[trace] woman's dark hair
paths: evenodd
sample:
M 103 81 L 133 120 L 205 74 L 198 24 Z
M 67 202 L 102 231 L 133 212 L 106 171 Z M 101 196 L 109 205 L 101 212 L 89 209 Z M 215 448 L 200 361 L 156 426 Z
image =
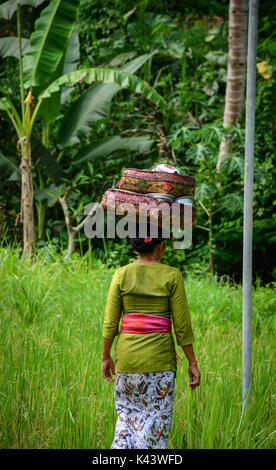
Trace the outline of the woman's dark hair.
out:
M 151 253 L 157 245 L 167 238 L 162 237 L 162 227 L 155 227 L 155 231 L 151 230 L 150 231 L 150 226 L 148 223 L 146 227 L 144 227 L 144 232 L 142 233 L 146 233 L 146 236 L 140 237 L 139 236 L 139 224 L 137 224 L 136 227 L 136 237 L 134 238 L 127 237 L 128 242 L 129 242 L 138 253 Z M 146 241 L 148 237 L 152 237 L 150 241 Z

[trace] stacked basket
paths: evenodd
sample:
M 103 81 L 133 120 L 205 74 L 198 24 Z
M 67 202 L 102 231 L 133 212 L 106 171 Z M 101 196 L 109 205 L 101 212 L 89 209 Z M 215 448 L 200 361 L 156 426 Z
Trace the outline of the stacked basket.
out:
M 127 168 L 123 171 L 120 182 L 119 188 L 108 189 L 104 194 L 100 204 L 106 211 L 115 206 L 115 211 L 120 204 L 120 215 L 131 214 L 138 220 L 141 205 L 146 208 L 147 220 L 154 221 L 161 226 L 164 215 L 164 208 L 170 218 L 171 227 L 174 224 L 172 216 L 172 204 L 176 202 L 179 204 L 180 224 L 180 228 L 184 228 L 184 222 L 185 205 L 190 205 L 192 210 L 192 228 L 196 223 L 196 209 L 193 205 L 193 201 L 195 192 L 195 178 L 187 176 L 181 175 L 176 168 L 169 165 L 158 165 L 154 170 Z M 185 220 L 185 227 L 187 227 L 187 220 Z

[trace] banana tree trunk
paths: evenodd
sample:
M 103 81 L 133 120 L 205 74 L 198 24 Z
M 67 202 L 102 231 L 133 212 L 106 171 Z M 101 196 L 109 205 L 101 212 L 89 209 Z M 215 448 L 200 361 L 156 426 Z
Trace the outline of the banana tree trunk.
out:
M 248 0 L 230 0 L 229 11 L 228 55 L 227 81 L 223 125 L 225 129 L 234 122 L 241 117 L 244 103 L 244 97 L 247 55 L 247 32 L 248 10 Z M 223 159 L 229 152 L 230 141 L 223 137 L 220 147 L 219 155 L 216 168 L 219 173 L 221 164 Z
M 23 242 L 24 252 L 26 257 L 35 251 L 35 232 L 34 219 L 33 196 L 33 185 L 31 167 L 31 151 L 30 142 L 22 143 L 22 157 L 20 166 L 22 182 L 21 187 L 21 219 L 23 223 Z

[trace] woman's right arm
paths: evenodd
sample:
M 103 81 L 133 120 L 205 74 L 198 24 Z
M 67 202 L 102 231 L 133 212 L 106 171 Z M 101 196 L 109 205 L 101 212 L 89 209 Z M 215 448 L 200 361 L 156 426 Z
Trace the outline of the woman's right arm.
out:
M 197 366 L 197 362 L 193 348 L 194 337 L 186 294 L 183 277 L 180 271 L 177 271 L 177 274 L 174 288 L 170 299 L 172 316 L 177 343 L 182 348 L 189 363 L 188 372 L 190 379 L 189 386 L 193 389 L 200 385 L 200 378 L 201 376 Z
M 200 373 L 197 366 L 197 363 L 192 344 L 181 346 L 185 354 L 189 364 L 188 370 L 189 378 L 190 376 L 190 381 L 189 385 L 192 390 L 196 387 L 200 385 L 201 374 Z

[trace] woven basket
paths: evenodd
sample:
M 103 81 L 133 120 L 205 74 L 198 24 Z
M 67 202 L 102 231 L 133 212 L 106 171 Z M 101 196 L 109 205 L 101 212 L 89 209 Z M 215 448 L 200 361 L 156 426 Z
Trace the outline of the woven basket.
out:
M 148 222 L 162 226 L 162 221 L 169 219 L 171 228 L 172 226 L 173 228 L 175 220 L 173 216 L 172 204 L 178 204 L 173 202 L 161 202 L 152 196 L 148 196 L 131 191 L 123 190 L 114 188 L 116 189 L 108 189 L 103 196 L 100 205 L 105 210 L 110 210 L 115 209 L 115 214 L 121 217 L 128 214 L 131 217 L 137 222 L 139 222 L 139 210 L 143 207 L 145 216 Z M 179 226 L 182 230 L 184 227 L 184 204 L 179 204 L 180 211 Z M 195 227 L 196 221 L 196 207 L 192 206 L 192 227 Z M 185 222 L 185 228 L 189 228 L 188 221 L 187 219 Z M 120 214 L 117 213 L 120 205 Z
M 195 190 L 195 178 L 192 177 L 175 174 L 130 168 L 126 168 L 122 174 L 119 186 L 120 189 L 132 191 L 143 194 L 152 193 L 157 193 L 170 194 L 176 197 L 187 196 L 194 198 Z

